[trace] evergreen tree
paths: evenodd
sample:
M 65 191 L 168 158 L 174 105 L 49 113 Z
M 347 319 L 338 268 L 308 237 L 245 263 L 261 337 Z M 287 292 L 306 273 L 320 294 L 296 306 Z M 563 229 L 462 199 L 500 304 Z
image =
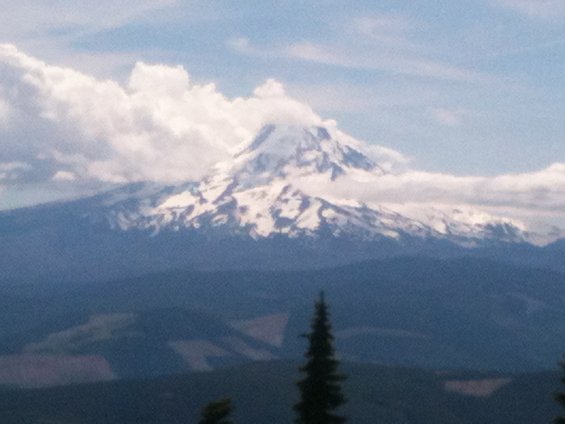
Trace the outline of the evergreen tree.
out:
M 555 400 L 564 407 L 565 407 L 565 393 L 562 392 L 555 395 Z M 554 424 L 565 424 L 565 417 L 561 416 L 560 416 L 556 418 L 555 417 Z M 560 365 L 563 371 L 565 372 L 565 361 L 561 361 Z M 562 377 L 561 380 L 564 384 L 565 382 L 565 377 Z
M 328 307 L 325 303 L 323 291 L 315 305 L 315 310 L 311 325 L 311 332 L 305 335 L 309 343 L 305 356 L 307 360 L 306 364 L 299 369 L 306 376 L 297 383 L 301 396 L 300 401 L 293 407 L 297 415 L 295 420 L 296 424 L 338 424 L 346 422 L 345 416 L 334 415 L 333 411 L 345 402 L 345 398 L 342 393 L 340 384 L 346 377 L 337 372 L 339 361 L 334 357 L 333 338 L 329 316 Z
M 201 412 L 201 418 L 198 424 L 232 424 L 233 422 L 230 418 L 231 413 L 233 409 L 231 399 L 225 398 L 217 401 L 211 402 L 204 407 Z

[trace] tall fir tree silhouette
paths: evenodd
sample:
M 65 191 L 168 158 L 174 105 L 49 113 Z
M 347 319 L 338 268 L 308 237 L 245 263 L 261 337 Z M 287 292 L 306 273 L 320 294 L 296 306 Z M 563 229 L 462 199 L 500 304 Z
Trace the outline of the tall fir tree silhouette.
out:
M 309 343 L 305 356 L 307 360 L 306 364 L 299 369 L 304 374 L 304 378 L 297 383 L 300 393 L 300 400 L 294 407 L 296 414 L 295 424 L 338 424 L 346 422 L 346 418 L 333 412 L 346 401 L 342 392 L 341 383 L 346 377 L 338 372 L 339 361 L 335 357 L 333 343 L 334 339 L 332 333 L 328 308 L 322 291 L 319 298 L 315 304 L 315 310 L 311 325 L 311 332 L 305 335 Z
M 211 402 L 204 407 L 201 412 L 201 417 L 198 424 L 233 424 L 233 422 L 230 418 L 231 413 L 233 409 L 232 400 L 228 398 L 224 398 L 213 402 Z
M 555 395 L 555 399 L 561 406 L 565 408 L 565 393 L 561 392 Z M 563 416 L 559 416 L 554 419 L 554 424 L 565 424 L 565 417 Z M 563 372 L 565 373 L 565 360 L 560 362 L 560 366 L 561 366 Z M 561 379 L 561 383 L 565 383 L 565 377 L 564 375 Z

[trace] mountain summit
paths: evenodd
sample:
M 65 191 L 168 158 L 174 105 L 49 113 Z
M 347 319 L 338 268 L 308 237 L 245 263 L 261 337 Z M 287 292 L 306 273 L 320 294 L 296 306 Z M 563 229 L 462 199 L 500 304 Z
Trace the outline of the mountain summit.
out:
M 332 180 L 352 169 L 357 169 L 367 171 L 377 171 L 379 166 L 367 156 L 352 146 L 331 137 L 327 129 L 320 127 L 307 128 L 291 126 L 281 126 L 269 125 L 264 127 L 250 145 L 235 155 L 235 167 L 237 175 L 264 176 L 270 179 L 283 177 L 285 178 L 316 173 L 323 174 L 329 173 Z

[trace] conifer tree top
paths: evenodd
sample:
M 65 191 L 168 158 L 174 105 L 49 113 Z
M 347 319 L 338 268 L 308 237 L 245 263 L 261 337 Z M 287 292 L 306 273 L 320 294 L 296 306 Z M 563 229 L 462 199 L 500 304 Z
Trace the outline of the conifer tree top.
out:
M 297 383 L 300 391 L 301 398 L 294 408 L 297 414 L 296 424 L 337 424 L 346 422 L 344 417 L 332 413 L 346 401 L 341 389 L 341 382 L 346 378 L 337 372 L 339 363 L 335 357 L 332 332 L 328 308 L 322 291 L 315 305 L 315 309 L 311 324 L 311 332 L 305 335 L 309 343 L 305 356 L 308 362 L 299 369 L 305 377 Z
M 231 399 L 225 398 L 212 402 L 211 402 L 204 407 L 201 412 L 201 416 L 199 424 L 233 424 L 232 420 L 229 418 L 233 408 L 232 404 Z

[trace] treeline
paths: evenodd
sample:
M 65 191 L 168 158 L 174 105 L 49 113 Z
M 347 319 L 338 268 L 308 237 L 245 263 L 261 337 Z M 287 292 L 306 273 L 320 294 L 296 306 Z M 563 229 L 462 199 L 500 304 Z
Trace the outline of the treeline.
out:
M 346 418 L 336 413 L 336 410 L 347 401 L 342 391 L 341 383 L 347 378 L 338 371 L 339 363 L 335 356 L 334 341 L 327 302 L 326 304 L 323 292 L 321 292 L 319 298 L 316 302 L 311 324 L 311 331 L 303 336 L 308 340 L 308 347 L 305 354 L 306 362 L 299 370 L 304 376 L 297 384 L 300 394 L 300 400 L 293 406 L 296 415 L 295 424 L 340 424 L 346 422 Z M 233 408 L 232 402 L 228 397 L 210 403 L 203 408 L 201 413 L 200 424 L 232 424 L 231 415 Z
M 308 347 L 305 353 L 306 363 L 298 369 L 304 376 L 297 383 L 300 394 L 300 399 L 294 406 L 295 424 L 341 424 L 347 421 L 346 417 L 337 413 L 338 408 L 346 402 L 346 398 L 343 393 L 341 384 L 347 377 L 339 372 L 339 362 L 335 356 L 334 341 L 328 306 L 322 291 L 315 303 L 310 332 L 302 336 L 308 340 Z M 202 409 L 199 424 L 234 424 L 231 418 L 234 406 L 230 398 L 226 398 L 211 402 Z M 555 400 L 565 409 L 565 392 L 555 393 Z M 565 416 L 559 416 L 554 419 L 554 424 L 565 424 Z M 565 359 L 560 364 L 565 375 Z M 561 380 L 565 385 L 565 376 Z

